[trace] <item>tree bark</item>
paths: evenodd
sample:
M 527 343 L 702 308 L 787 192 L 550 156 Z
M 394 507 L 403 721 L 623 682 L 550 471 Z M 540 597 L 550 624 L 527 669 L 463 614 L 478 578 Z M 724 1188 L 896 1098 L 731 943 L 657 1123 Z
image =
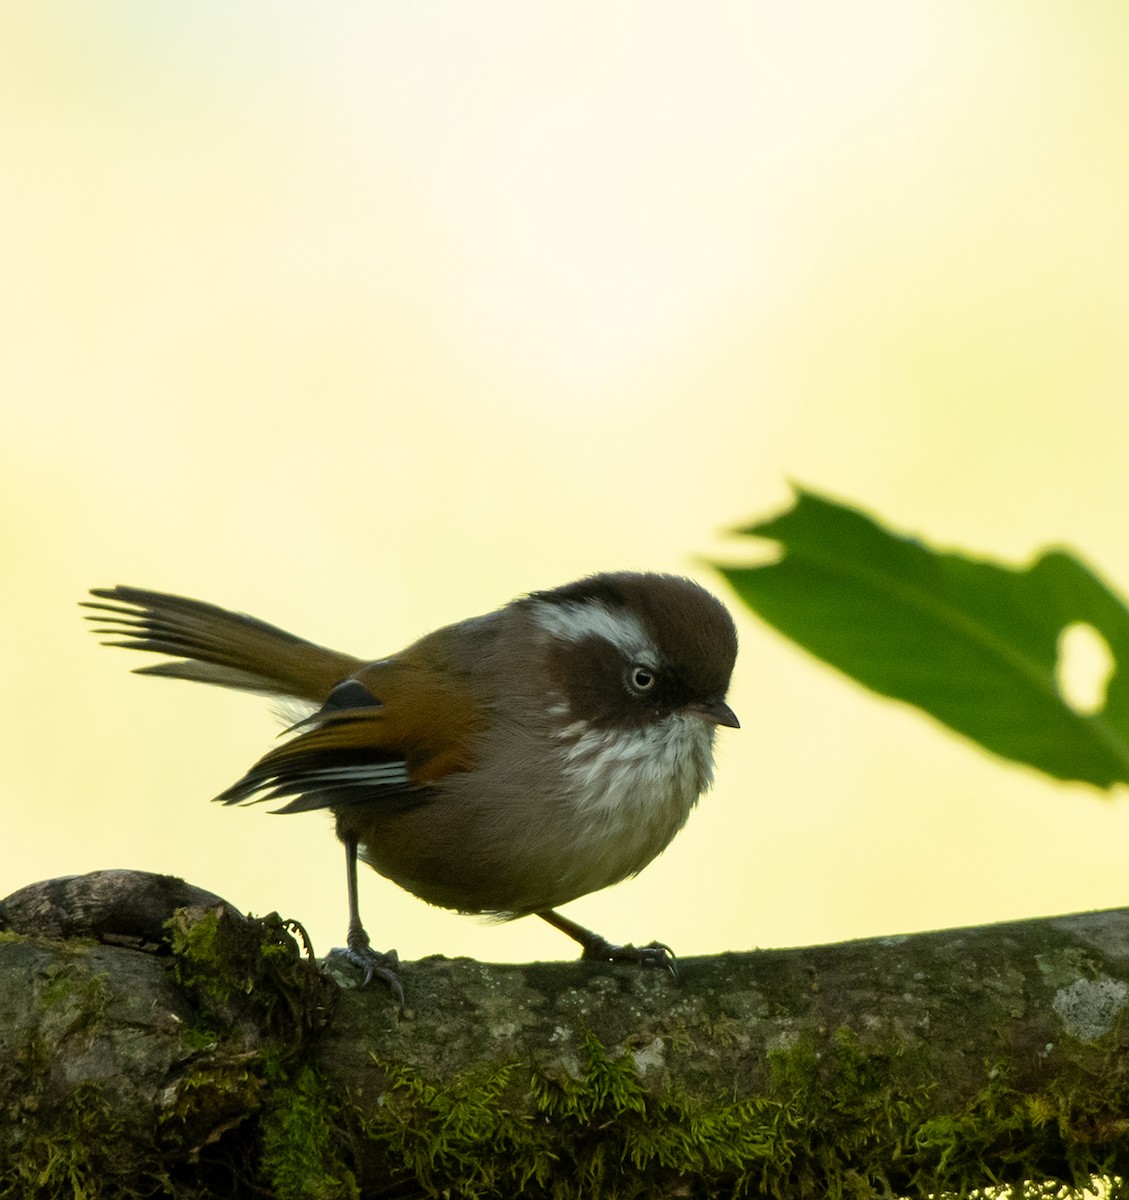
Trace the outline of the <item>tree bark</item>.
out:
M 677 980 L 661 972 L 584 962 L 501 965 L 437 958 L 402 964 L 405 1010 L 379 985 L 361 988 L 353 968 L 332 961 L 321 968 L 302 951 L 303 934 L 276 916 L 251 921 L 223 901 L 174 880 L 132 872 L 105 872 L 23 888 L 0 908 L 0 1196 L 128 1195 L 421 1196 L 925 1196 L 1023 1182 L 1059 1191 L 1129 1175 L 1129 911 L 1119 910 L 822 946 L 680 960 Z

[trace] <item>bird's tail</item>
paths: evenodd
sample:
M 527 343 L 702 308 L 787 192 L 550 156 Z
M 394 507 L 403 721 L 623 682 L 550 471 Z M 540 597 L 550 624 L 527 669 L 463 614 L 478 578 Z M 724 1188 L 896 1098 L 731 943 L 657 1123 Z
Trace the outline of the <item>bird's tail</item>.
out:
M 322 703 L 335 685 L 362 665 L 363 660 L 313 644 L 263 621 L 198 600 L 126 586 L 90 590 L 96 600 L 81 603 L 97 613 L 86 618 L 95 623 L 93 631 L 110 637 L 102 644 L 169 655 L 173 659 L 137 668 L 138 673 L 187 679 L 240 690 Z

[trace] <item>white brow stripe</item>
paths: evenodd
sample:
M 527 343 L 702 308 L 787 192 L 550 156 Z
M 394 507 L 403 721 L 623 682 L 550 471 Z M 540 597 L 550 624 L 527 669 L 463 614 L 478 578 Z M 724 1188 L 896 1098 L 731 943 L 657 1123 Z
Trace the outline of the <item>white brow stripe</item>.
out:
M 534 620 L 551 636 L 575 643 L 593 637 L 598 637 L 609 642 L 630 659 L 658 667 L 658 652 L 637 616 L 624 609 L 611 609 L 600 601 L 556 602 L 539 601 L 533 607 Z

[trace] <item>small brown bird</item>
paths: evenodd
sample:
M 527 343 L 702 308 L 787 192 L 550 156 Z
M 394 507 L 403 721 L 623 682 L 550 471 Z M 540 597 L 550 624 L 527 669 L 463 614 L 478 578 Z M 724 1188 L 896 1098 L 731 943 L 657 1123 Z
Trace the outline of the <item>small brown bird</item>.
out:
M 292 728 L 294 736 L 264 756 L 216 799 L 227 804 L 289 798 L 279 812 L 330 809 L 346 851 L 349 916 L 347 948 L 336 951 L 401 994 L 395 952 L 374 952 L 358 915 L 356 873 L 357 854 L 381 874 L 434 905 L 505 918 L 536 914 L 581 944 L 584 958 L 674 966 L 666 946 L 617 946 L 554 911 L 557 906 L 638 873 L 669 844 L 712 779 L 712 748 L 717 725 L 739 726 L 725 699 L 737 651 L 736 629 L 723 604 L 693 582 L 671 575 L 614 572 L 519 598 L 499 610 L 436 630 L 394 656 L 371 661 L 323 648 L 254 618 L 192 599 L 124 586 L 92 590 L 95 631 L 115 639 L 104 644 L 162 653 L 175 659 L 139 668 L 137 673 L 169 676 L 300 701 L 315 711 Z

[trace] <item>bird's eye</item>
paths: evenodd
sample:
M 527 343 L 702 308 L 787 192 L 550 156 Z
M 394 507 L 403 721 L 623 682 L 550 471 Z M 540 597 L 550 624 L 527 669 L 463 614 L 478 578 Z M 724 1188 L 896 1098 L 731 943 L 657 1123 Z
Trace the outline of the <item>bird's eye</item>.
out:
M 656 681 L 656 672 L 643 664 L 634 664 L 628 672 L 628 681 L 632 691 L 642 694 L 649 692 L 654 688 Z

